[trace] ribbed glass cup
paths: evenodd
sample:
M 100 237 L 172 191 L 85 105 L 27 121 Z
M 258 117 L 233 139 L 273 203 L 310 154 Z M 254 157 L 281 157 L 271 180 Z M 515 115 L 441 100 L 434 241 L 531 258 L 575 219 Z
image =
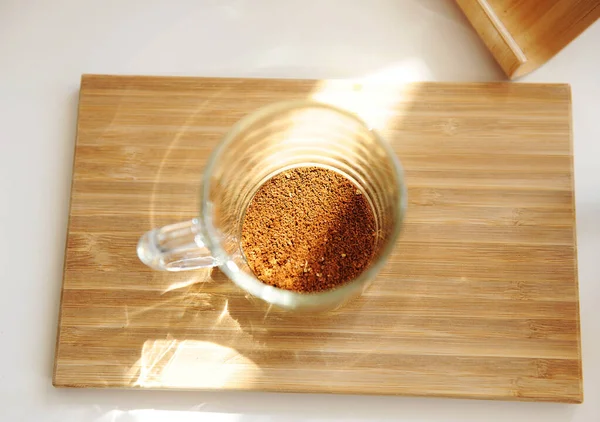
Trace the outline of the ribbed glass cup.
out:
M 406 201 L 406 193 L 399 161 L 387 143 L 373 130 L 353 114 L 329 105 L 313 102 L 285 102 L 267 106 L 246 117 L 235 125 L 211 155 L 204 173 L 198 219 L 154 230 L 143 236 L 138 247 L 138 254 L 143 262 L 156 269 L 179 270 L 217 265 L 236 284 L 250 294 L 272 305 L 291 310 L 326 310 L 335 308 L 361 293 L 375 277 L 392 250 L 401 229 Z M 376 221 L 376 238 L 374 254 L 371 264 L 357 278 L 338 288 L 319 293 L 298 293 L 266 285 L 256 278 L 247 264 L 241 245 L 241 233 L 244 214 L 253 196 L 262 184 L 275 175 L 292 167 L 316 166 L 336 171 L 355 183 L 370 202 Z

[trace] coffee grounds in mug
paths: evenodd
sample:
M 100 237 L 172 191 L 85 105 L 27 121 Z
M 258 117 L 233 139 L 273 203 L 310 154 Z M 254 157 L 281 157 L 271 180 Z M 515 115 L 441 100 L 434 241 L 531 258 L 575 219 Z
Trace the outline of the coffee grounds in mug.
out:
M 337 172 L 320 167 L 299 167 L 277 174 L 262 185 L 252 199 L 247 209 L 242 226 L 242 247 L 249 265 L 256 277 L 266 284 L 298 292 L 317 292 L 332 289 L 354 279 L 367 268 L 374 254 L 376 225 L 373 211 L 366 198 L 354 183 Z

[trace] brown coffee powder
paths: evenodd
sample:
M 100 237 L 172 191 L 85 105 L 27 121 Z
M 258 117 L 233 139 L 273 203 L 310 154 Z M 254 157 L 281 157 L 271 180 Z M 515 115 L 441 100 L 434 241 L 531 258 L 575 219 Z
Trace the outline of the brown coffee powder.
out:
M 374 252 L 376 223 L 372 209 L 362 192 L 348 179 L 332 170 L 316 167 L 299 167 L 279 173 L 261 186 L 253 198 L 246 212 L 242 228 L 242 247 L 250 267 L 258 279 L 269 285 L 299 292 L 316 292 L 331 289 L 343 284 L 358 276 L 369 264 Z

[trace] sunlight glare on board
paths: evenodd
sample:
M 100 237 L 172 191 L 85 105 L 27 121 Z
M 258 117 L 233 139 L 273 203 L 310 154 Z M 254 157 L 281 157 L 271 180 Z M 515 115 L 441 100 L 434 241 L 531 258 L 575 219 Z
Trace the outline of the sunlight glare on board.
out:
M 202 269 L 198 269 L 192 272 L 185 274 L 185 273 L 178 279 L 170 284 L 162 293 L 166 293 L 171 291 L 185 288 L 193 285 L 198 283 L 213 282 L 211 276 L 213 269 L 211 268 L 204 268 Z M 174 275 L 170 278 L 174 278 L 177 276 Z
M 137 387 L 215 389 L 224 387 L 233 388 L 243 388 L 251 385 L 260 372 L 259 367 L 251 360 L 232 348 L 206 341 L 166 339 L 152 341 L 148 340 L 143 345 L 139 375 L 133 385 Z
M 432 75 L 425 63 L 420 58 L 409 58 L 401 62 L 382 69 L 358 79 L 334 80 L 322 81 L 311 95 L 311 99 L 340 107 L 356 114 L 372 127 L 378 129 L 385 129 L 390 120 L 401 115 L 405 105 L 409 103 L 410 99 L 404 87 L 407 83 L 431 79 Z

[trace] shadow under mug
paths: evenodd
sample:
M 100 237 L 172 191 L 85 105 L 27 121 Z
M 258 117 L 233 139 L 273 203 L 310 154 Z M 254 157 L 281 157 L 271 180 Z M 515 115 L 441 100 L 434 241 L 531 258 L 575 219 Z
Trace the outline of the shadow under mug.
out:
M 363 292 L 382 267 L 393 249 L 400 232 L 406 204 L 406 192 L 400 163 L 390 146 L 372 129 L 356 116 L 339 108 L 313 101 L 276 103 L 257 110 L 236 123 L 213 152 L 204 171 L 201 190 L 199 216 L 192 220 L 152 230 L 143 235 L 138 243 L 137 252 L 141 261 L 155 270 L 180 271 L 206 267 L 218 266 L 228 278 L 249 294 L 277 307 L 292 310 L 322 311 L 335 309 Z M 370 264 L 358 277 L 335 289 L 316 293 L 299 293 L 266 285 L 256 278 L 247 263 L 241 245 L 241 231 L 245 211 L 255 193 L 264 182 L 282 171 L 302 166 L 316 166 L 336 171 L 354 182 L 363 192 L 371 205 L 376 221 L 376 240 L 374 254 Z

